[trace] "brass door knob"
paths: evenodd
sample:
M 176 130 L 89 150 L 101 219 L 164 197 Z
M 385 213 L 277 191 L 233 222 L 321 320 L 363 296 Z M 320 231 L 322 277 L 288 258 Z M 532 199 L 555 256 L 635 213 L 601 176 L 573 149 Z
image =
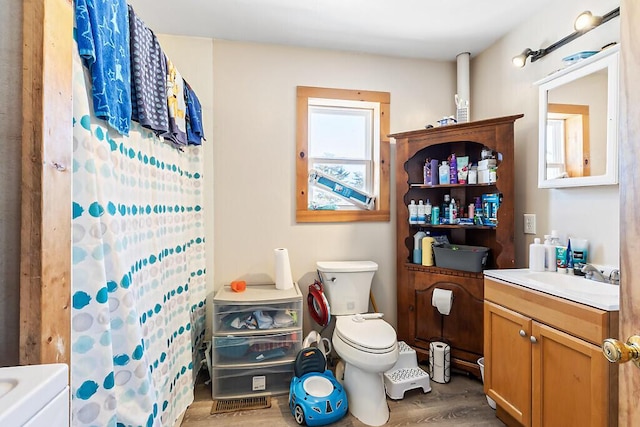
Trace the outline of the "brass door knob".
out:
M 606 359 L 613 363 L 624 363 L 632 360 L 640 369 L 640 336 L 636 335 L 629 337 L 626 343 L 620 341 L 612 338 L 605 339 L 602 346 L 602 350 Z

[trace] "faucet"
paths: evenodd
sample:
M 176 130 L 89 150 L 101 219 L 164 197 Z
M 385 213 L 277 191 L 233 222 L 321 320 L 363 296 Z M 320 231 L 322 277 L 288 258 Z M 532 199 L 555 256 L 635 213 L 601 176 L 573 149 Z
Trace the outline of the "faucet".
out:
M 591 264 L 586 264 L 582 265 L 581 272 L 585 273 L 585 277 L 588 279 L 600 282 L 612 284 L 619 284 L 619 270 L 613 270 L 608 278 L 604 276 L 603 272 Z

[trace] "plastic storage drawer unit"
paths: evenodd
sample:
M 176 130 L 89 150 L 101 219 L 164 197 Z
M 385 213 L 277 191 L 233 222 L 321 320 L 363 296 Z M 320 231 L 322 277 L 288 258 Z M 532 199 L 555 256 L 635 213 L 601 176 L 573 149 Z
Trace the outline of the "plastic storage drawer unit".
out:
M 280 360 L 286 356 L 295 357 L 301 348 L 300 335 L 297 331 L 264 335 L 243 335 L 214 337 L 213 347 L 213 363 L 215 367 L 222 364 L 248 364 Z
M 247 397 L 257 395 L 283 394 L 289 392 L 289 385 L 294 373 L 294 360 L 302 345 L 302 295 L 296 283 L 293 288 L 285 290 L 276 289 L 274 284 L 248 285 L 244 292 L 234 292 L 228 285 L 217 291 L 213 301 L 213 332 L 211 354 L 212 395 L 214 399 Z

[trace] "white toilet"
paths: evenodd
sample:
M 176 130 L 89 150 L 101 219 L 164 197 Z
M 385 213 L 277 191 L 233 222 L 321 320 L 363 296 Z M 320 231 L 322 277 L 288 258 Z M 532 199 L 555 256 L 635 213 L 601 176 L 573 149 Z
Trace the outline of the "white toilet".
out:
M 389 414 L 383 377 L 383 373 L 394 366 L 399 356 L 396 332 L 392 326 L 383 320 L 381 313 L 368 313 L 370 287 L 378 265 L 371 261 L 342 261 L 338 262 L 317 262 L 317 267 L 330 308 L 331 313 L 337 320 L 332 338 L 333 347 L 344 363 L 344 387 L 347 392 L 349 411 L 363 423 L 372 426 L 379 426 L 388 422 Z

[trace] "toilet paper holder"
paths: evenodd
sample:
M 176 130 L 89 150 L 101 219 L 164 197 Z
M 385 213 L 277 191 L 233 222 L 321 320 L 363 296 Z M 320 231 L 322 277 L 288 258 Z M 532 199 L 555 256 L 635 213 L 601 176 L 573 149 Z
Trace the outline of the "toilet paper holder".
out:
M 448 315 L 450 314 L 454 298 L 453 291 L 439 288 L 434 288 L 432 295 L 432 306 L 436 308 L 441 315 Z

